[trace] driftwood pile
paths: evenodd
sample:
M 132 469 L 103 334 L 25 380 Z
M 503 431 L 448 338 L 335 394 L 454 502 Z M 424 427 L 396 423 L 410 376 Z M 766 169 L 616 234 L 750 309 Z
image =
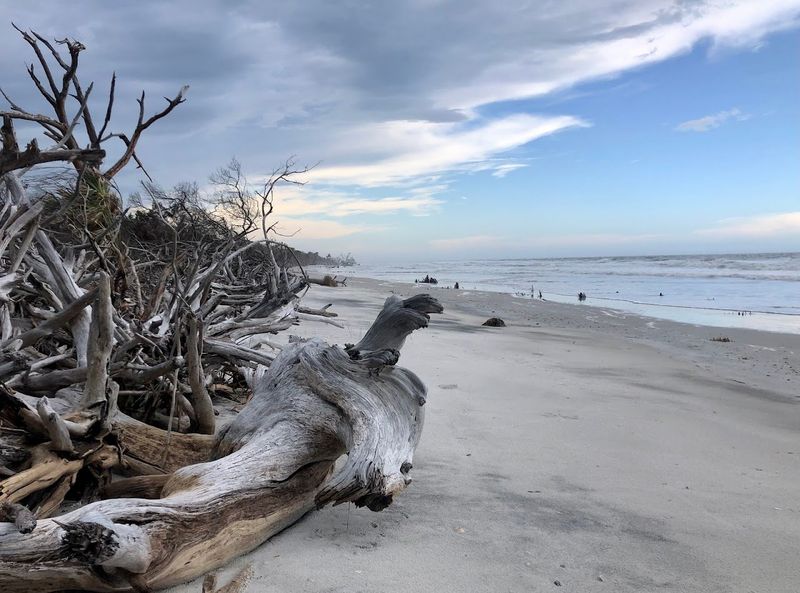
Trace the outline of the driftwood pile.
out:
M 68 59 L 40 35 L 21 32 L 37 55 L 45 80 L 30 67 L 29 74 L 55 113 L 51 116 L 31 114 L 14 104 L 4 113 L 0 162 L 0 592 L 25 592 L 71 590 L 114 591 L 159 589 L 200 576 L 255 547 L 315 507 L 346 501 L 380 511 L 406 486 L 423 419 L 425 387 L 413 373 L 395 366 L 406 335 L 428 324 L 428 315 L 443 310 L 436 300 L 424 294 L 404 300 L 391 296 L 362 341 L 345 349 L 312 339 L 277 343 L 272 336 L 303 320 L 331 321 L 332 311 L 301 308 L 298 298 L 309 282 L 284 245 L 267 240 L 274 187 L 292 177 L 290 162 L 274 174 L 260 192 L 250 193 L 235 162 L 220 173 L 223 215 L 210 210 L 190 185 L 165 193 L 150 183 L 135 212 L 124 211 L 110 180 L 132 159 L 140 165 L 134 149 L 143 131 L 182 102 L 185 89 L 160 113 L 146 119 L 142 94 L 138 124 L 132 135 L 106 133 L 114 100 L 113 78 L 104 122 L 98 133 L 86 103 L 92 86 L 82 89 L 75 74 L 82 44 L 64 39 Z M 75 168 L 53 189 L 45 191 L 26 181 L 30 170 L 59 160 Z M 19 120 L 39 123 L 55 145 L 43 151 L 35 141 L 20 151 L 13 123 Z M 122 139 L 126 149 L 121 159 L 103 171 L 104 141 Z M 55 77 L 44 56 L 48 51 L 62 73 Z M 74 132 L 81 121 L 88 141 L 79 143 Z M 258 230 L 262 240 L 248 240 Z

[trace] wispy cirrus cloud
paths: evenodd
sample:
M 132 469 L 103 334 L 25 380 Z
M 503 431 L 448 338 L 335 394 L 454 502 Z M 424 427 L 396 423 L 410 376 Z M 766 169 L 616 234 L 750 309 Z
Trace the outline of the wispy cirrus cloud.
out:
M 390 224 L 388 218 L 394 215 L 427 216 L 436 211 L 445 201 L 435 196 L 448 189 L 445 184 L 412 188 L 406 195 L 368 198 L 355 193 L 328 189 L 321 189 L 310 186 L 289 186 L 280 188 L 274 199 L 274 217 L 279 223 L 277 229 L 282 235 L 302 235 L 303 243 L 317 239 L 334 239 L 383 230 Z M 367 215 L 376 222 L 367 223 L 362 220 Z M 357 223 L 347 220 L 356 216 L 362 217 Z
M 677 125 L 675 130 L 682 132 L 706 132 L 719 127 L 729 121 L 743 121 L 749 119 L 750 116 L 737 108 L 733 108 L 699 118 L 685 121 Z
M 300 187 L 284 187 L 277 193 L 274 203 L 276 215 L 280 217 L 288 217 L 321 215 L 326 217 L 339 218 L 357 215 L 387 215 L 404 213 L 419 216 L 424 216 L 436 210 L 444 201 L 434 195 L 445 190 L 446 186 L 416 188 L 417 192 L 411 192 L 406 196 L 390 196 L 375 198 L 367 198 L 356 193 L 318 188 L 310 185 Z
M 501 47 L 500 51 L 508 51 L 502 60 L 497 60 L 438 95 L 441 104 L 457 108 L 469 108 L 494 102 L 547 95 L 589 80 L 614 76 L 631 69 L 659 62 L 690 51 L 700 40 L 708 40 L 716 47 L 758 47 L 765 34 L 797 26 L 799 3 L 795 0 L 779 0 L 755 3 L 744 0 L 680 2 L 649 0 L 634 2 L 623 0 L 608 2 L 580 2 L 562 3 L 560 10 L 548 11 L 536 24 L 539 46 L 534 48 L 522 38 L 530 33 L 531 22 L 518 21 L 519 11 L 508 10 L 504 3 L 487 9 L 507 12 L 503 31 L 509 44 Z M 517 23 L 509 23 L 506 19 L 516 19 Z M 513 43 L 518 44 L 512 54 Z
M 529 165 L 522 163 L 505 163 L 499 165 L 495 167 L 491 175 L 498 178 L 504 178 L 510 173 L 514 171 L 519 169 L 528 167 Z
M 337 239 L 354 235 L 366 233 L 378 232 L 384 228 L 379 225 L 352 223 L 343 222 L 338 220 L 332 220 L 316 218 L 294 217 L 280 217 L 278 225 L 276 230 L 283 236 L 301 236 L 303 244 L 313 248 L 315 240 Z
M 358 132 L 351 133 L 351 142 L 363 141 L 364 150 L 368 150 L 376 137 L 381 139 L 380 148 L 392 147 L 393 156 L 369 160 L 372 162 L 322 166 L 315 169 L 308 175 L 311 182 L 371 187 L 397 184 L 413 179 L 452 171 L 472 164 L 481 164 L 504 152 L 546 136 L 571 128 L 585 127 L 590 124 L 579 118 L 570 116 L 556 116 L 544 117 L 526 114 L 518 114 L 469 125 L 460 122 L 396 121 L 367 126 Z M 506 173 L 518 167 L 512 166 Z M 504 165 L 499 165 L 495 170 L 501 169 Z

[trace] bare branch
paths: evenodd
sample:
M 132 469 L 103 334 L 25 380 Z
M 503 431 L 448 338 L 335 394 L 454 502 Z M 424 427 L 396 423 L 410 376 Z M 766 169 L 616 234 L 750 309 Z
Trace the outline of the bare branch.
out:
M 132 158 L 137 144 L 142 133 L 154 123 L 171 113 L 176 107 L 185 101 L 185 95 L 189 88 L 186 84 L 173 99 L 167 99 L 168 105 L 162 110 L 144 121 L 144 104 L 145 94 L 143 92 L 139 100 L 139 113 L 138 122 L 134 131 L 127 143 L 127 147 L 125 152 L 116 163 L 109 168 L 103 175 L 105 179 L 112 179 Z
M 38 45 L 36 40 L 32 35 L 16 26 L 13 22 L 12 26 L 21 34 L 23 38 L 31 47 L 35 53 L 46 75 L 50 88 L 52 92 L 52 96 L 45 90 L 43 86 L 38 80 L 33 73 L 33 65 L 29 66 L 28 70 L 30 75 L 45 98 L 51 105 L 55 106 L 55 98 L 58 94 L 58 90 L 48 64 Z
M 103 124 L 97 137 L 97 142 L 101 141 L 111 119 L 115 94 L 116 78 L 116 73 L 114 72 L 111 80 L 106 112 Z
M 115 99 L 116 75 L 112 76 L 105 116 L 98 135 L 88 101 L 92 88 L 91 83 L 84 92 L 77 75 L 80 54 L 86 47 L 78 41 L 70 39 L 57 39 L 56 43 L 65 46 L 69 55 L 63 56 L 53 43 L 35 31 L 28 32 L 14 25 L 14 27 L 33 50 L 44 76 L 43 82 L 32 63 L 26 71 L 39 92 L 52 107 L 53 117 L 29 113 L 11 101 L 8 96 L 2 93 L 11 106 L 11 111 L 1 113 L 10 117 L 39 123 L 44 129 L 44 135 L 54 140 L 59 148 L 64 148 L 68 151 L 80 151 L 80 145 L 74 133 L 78 121 L 82 120 L 89 140 L 86 152 L 67 152 L 60 156 L 49 154 L 39 157 L 40 152 L 35 145 L 30 146 L 30 153 L 26 155 L 22 165 L 9 164 L 17 159 L 5 155 L 4 167 L 0 173 L 44 162 L 62 161 L 73 163 L 78 170 L 85 164 L 98 169 L 105 154 L 100 148 L 102 143 L 113 137 L 119 137 L 125 144 L 125 150 L 120 158 L 104 172 L 103 178 L 109 182 L 132 158 L 150 180 L 136 152 L 136 147 L 143 132 L 156 122 L 165 117 L 184 101 L 188 86 L 184 86 L 174 98 L 168 99 L 166 107 L 150 116 L 145 118 L 144 91 L 138 100 L 139 112 L 136 126 L 131 134 L 108 134 Z M 74 116 L 69 116 L 67 104 L 71 88 L 74 92 L 74 97 L 80 107 Z M 59 83 L 57 82 L 51 65 L 52 59 L 62 71 Z M 42 44 L 51 54 L 51 63 L 42 50 Z

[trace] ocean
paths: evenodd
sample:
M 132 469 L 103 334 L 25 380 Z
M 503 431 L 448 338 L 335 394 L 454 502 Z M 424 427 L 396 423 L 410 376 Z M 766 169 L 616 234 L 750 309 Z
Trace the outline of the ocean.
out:
M 544 299 L 578 304 L 577 293 L 582 292 L 588 296 L 580 305 L 607 307 L 645 316 L 697 324 L 724 327 L 740 327 L 800 334 L 800 253 L 596 257 L 588 258 L 514 259 L 447 261 L 359 265 L 354 268 L 341 269 L 340 273 L 394 281 L 413 282 L 427 274 L 437 279 L 440 289 L 458 283 L 461 289 L 492 291 L 514 294 L 522 298 L 537 298 L 540 290 Z

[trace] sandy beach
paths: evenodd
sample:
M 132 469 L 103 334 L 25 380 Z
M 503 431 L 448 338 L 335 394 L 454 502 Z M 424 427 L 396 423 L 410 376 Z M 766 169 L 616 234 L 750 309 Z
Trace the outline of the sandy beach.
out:
M 415 371 L 429 387 L 426 422 L 411 474 L 415 482 L 380 514 L 344 505 L 315 512 L 219 573 L 222 584 L 246 564 L 254 566 L 247 592 L 512 592 L 549 591 L 582 592 L 659 591 L 792 593 L 800 584 L 800 335 L 700 327 L 638 317 L 604 309 L 523 299 L 501 294 L 440 289 L 354 278 L 344 288 L 313 287 L 302 302 L 310 308 L 330 303 L 344 329 L 307 320 L 286 335 L 319 336 L 338 344 L 358 341 L 388 295 L 432 291 L 445 306 L 445 313 L 432 318 L 429 328 L 414 334 L 403 348 L 400 364 Z M 480 326 L 491 315 L 505 319 L 505 329 Z M 199 581 L 175 588 L 175 592 L 199 592 Z

